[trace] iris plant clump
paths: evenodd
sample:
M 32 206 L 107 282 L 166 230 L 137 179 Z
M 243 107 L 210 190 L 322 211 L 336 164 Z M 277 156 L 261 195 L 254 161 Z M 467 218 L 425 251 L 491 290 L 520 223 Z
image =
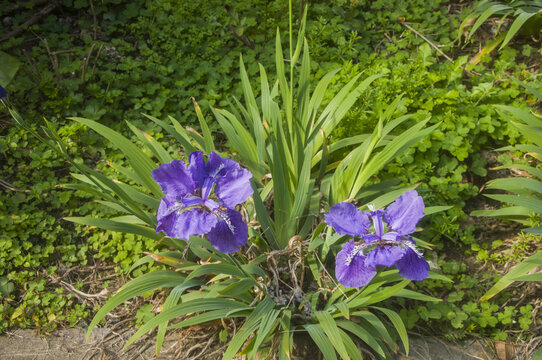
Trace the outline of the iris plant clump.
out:
M 362 241 L 356 245 L 353 238 L 344 244 L 336 259 L 336 276 L 338 281 L 345 286 L 352 287 L 364 286 L 376 275 L 376 266 L 396 266 L 401 276 L 411 280 L 422 280 L 428 277 L 429 265 L 417 248 L 415 242 L 410 235 L 415 232 L 417 223 L 424 215 L 424 202 L 414 189 L 400 196 L 385 210 L 370 207 L 370 211 L 364 212 L 358 209 L 352 203 L 342 202 L 335 205 L 325 215 L 325 222 L 334 228 L 340 235 L 360 236 Z M 375 234 L 368 233 L 371 223 L 370 218 L 372 219 Z
M 194 152 L 190 154 L 188 167 L 182 160 L 175 160 L 161 165 L 153 171 L 153 177 L 160 186 L 165 195 L 162 199 L 157 214 L 158 225 L 155 231 L 159 232 L 164 231 L 168 236 L 181 239 L 188 240 L 191 235 L 207 235 L 212 246 L 223 253 L 233 253 L 237 251 L 247 242 L 248 234 L 247 224 L 243 221 L 241 213 L 235 210 L 236 205 L 243 203 L 254 192 L 250 183 L 252 175 L 248 170 L 240 168 L 239 164 L 232 160 L 221 157 L 214 152 L 210 152 L 207 163 L 203 158 L 202 152 Z

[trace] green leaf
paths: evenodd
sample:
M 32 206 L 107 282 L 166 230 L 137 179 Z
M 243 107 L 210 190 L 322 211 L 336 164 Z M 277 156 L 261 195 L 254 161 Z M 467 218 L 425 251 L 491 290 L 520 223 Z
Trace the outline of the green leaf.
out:
M 96 314 L 90 324 L 87 333 L 87 340 L 92 330 L 98 323 L 102 319 L 113 309 L 124 302 L 134 297 L 142 294 L 148 291 L 161 288 L 174 287 L 185 282 L 185 277 L 182 275 L 173 271 L 159 270 L 142 275 L 122 286 L 114 296 L 110 298 Z
M 88 217 L 65 217 L 64 220 L 70 221 L 76 223 L 89 226 L 94 226 L 103 229 L 125 233 L 131 233 L 144 236 L 157 241 L 161 239 L 162 235 L 156 233 L 154 229 L 149 227 L 135 224 L 131 224 L 107 219 L 103 219 Z
M 168 163 L 172 161 L 172 159 L 168 152 L 164 149 L 160 143 L 158 142 L 151 136 L 145 132 L 137 128 L 129 122 L 127 122 L 128 126 L 132 131 L 139 139 L 142 143 L 146 145 L 148 149 L 152 151 L 153 153 L 161 163 Z
M 176 305 L 181 300 L 181 296 L 184 291 L 189 288 L 200 285 L 200 283 L 193 281 L 185 281 L 184 283 L 179 285 L 172 289 L 166 300 L 162 306 L 162 311 L 167 310 Z M 161 348 L 163 344 L 168 323 L 168 321 L 165 321 L 159 325 L 159 326 L 156 338 L 156 356 L 160 353 Z
M 531 17 L 535 16 L 539 13 L 537 12 L 521 12 L 521 8 L 516 11 L 520 13 L 516 18 L 510 27 L 507 32 L 507 34 L 502 44 L 499 49 L 501 51 L 516 34 L 520 29 L 526 21 L 528 21 Z
M 223 360 L 230 360 L 235 356 L 247 338 L 259 328 L 264 318 L 273 310 L 274 302 L 269 297 L 265 297 L 263 301 L 258 304 L 242 326 L 231 340 L 229 345 L 222 357 Z
M 154 180 L 152 177 L 152 171 L 156 166 L 149 157 L 134 144 L 126 138 L 118 133 L 107 127 L 92 120 L 77 117 L 73 118 L 70 118 L 91 128 L 106 138 L 127 157 L 134 170 L 137 174 L 144 182 L 147 187 L 155 196 L 160 197 L 163 195 L 159 185 Z
M 221 310 L 228 309 L 232 310 L 239 309 L 245 309 L 246 305 L 242 303 L 228 299 L 214 298 L 201 298 L 184 302 L 162 312 L 150 320 L 141 327 L 138 330 L 127 342 L 123 348 L 127 347 L 143 335 L 154 328 L 163 323 L 184 315 L 199 312 L 223 309 Z
M 404 346 L 406 355 L 408 355 L 409 351 L 409 344 L 407 331 L 403 322 L 400 316 L 396 312 L 386 308 L 378 307 L 372 307 L 384 313 L 392 323 L 399 335 Z
M 518 281 L 542 281 L 542 273 L 538 273 L 531 274 L 515 277 L 511 280 Z
M 513 205 L 522 206 L 531 210 L 538 214 L 542 214 L 542 200 L 534 198 L 525 197 L 513 195 L 493 194 L 484 194 L 488 197 L 499 201 L 508 203 Z
M 506 5 L 499 4 L 495 4 L 486 9 L 480 16 L 474 24 L 471 30 L 467 39 L 467 40 L 471 38 L 471 37 L 482 24 L 490 17 L 500 11 L 510 9 L 510 7 Z
M 204 143 L 204 153 L 207 154 L 215 150 L 213 139 L 213 137 L 205 120 L 201 109 L 195 99 L 195 98 L 191 97 L 196 112 L 197 118 L 198 118 L 203 135 Z
M 421 293 L 406 289 L 403 289 L 399 291 L 393 295 L 397 297 L 402 297 L 416 300 L 420 301 L 424 301 L 439 302 L 443 300 L 441 299 L 426 295 Z
M 6 88 L 11 81 L 14 77 L 20 66 L 20 61 L 16 58 L 0 50 L 0 64 L 3 64 L 0 68 L 0 86 Z
M 340 355 L 342 359 L 346 360 L 350 359 L 342 340 L 339 330 L 335 321 L 329 312 L 325 311 L 316 311 L 315 315 L 319 322 L 318 325 L 325 333 L 334 347 Z
M 513 268 L 505 275 L 492 286 L 480 299 L 480 301 L 484 301 L 488 300 L 494 296 L 514 282 L 516 278 L 524 275 L 533 269 L 542 264 L 542 251 L 538 251 L 537 253 L 531 256 L 517 265 Z
M 312 324 L 306 324 L 302 326 L 307 330 L 307 331 L 314 342 L 320 350 L 326 360 L 337 360 L 337 359 L 333 345 L 328 338 L 323 330 L 318 325 Z
M 364 342 L 383 358 L 387 357 L 386 356 L 385 352 L 378 340 L 375 336 L 376 334 L 370 332 L 365 329 L 361 326 L 351 321 L 345 320 L 337 321 L 337 325 L 343 329 L 348 331 L 353 334 L 357 337 Z

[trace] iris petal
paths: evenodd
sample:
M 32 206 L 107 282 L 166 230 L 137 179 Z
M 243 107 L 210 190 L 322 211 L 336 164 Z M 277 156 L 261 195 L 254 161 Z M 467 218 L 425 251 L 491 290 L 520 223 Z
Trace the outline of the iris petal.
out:
M 208 161 L 206 165 L 206 169 L 208 176 L 217 178 L 215 177 L 221 176 L 232 170 L 236 169 L 240 169 L 239 164 L 236 162 L 227 158 L 223 158 L 213 151 L 209 154 Z
M 399 271 L 399 275 L 405 278 L 410 280 L 414 280 L 418 281 L 426 279 L 429 275 L 428 270 L 429 272 L 430 267 L 426 260 L 411 249 L 407 247 L 405 250 L 404 256 L 398 261 L 395 264 Z
M 383 246 L 378 246 L 374 249 L 370 251 L 366 256 L 367 257 L 366 262 L 367 265 L 376 266 L 378 265 L 391 267 L 399 260 L 403 257 L 405 253 L 405 249 L 399 246 L 394 246 L 387 245 Z
M 232 169 L 223 176 L 217 179 L 215 190 L 217 196 L 225 207 L 232 209 L 238 204 L 245 202 L 250 195 L 252 195 L 253 191 L 250 181 L 252 174 L 248 171 L 244 169 Z
M 164 194 L 165 194 L 169 197 L 173 197 L 177 199 L 181 199 L 185 196 L 194 192 L 194 183 L 185 163 L 180 160 L 174 160 L 169 163 L 162 164 L 151 172 L 154 179 L 160 186 Z
M 337 280 L 344 286 L 351 287 L 358 287 L 363 286 L 370 282 L 376 273 L 375 267 L 366 265 L 366 257 L 359 253 L 353 257 L 349 263 L 348 258 L 351 252 L 354 251 L 354 241 L 351 240 L 342 246 L 342 250 L 337 254 L 335 271 Z
M 424 215 L 424 203 L 422 199 L 414 189 L 405 193 L 395 200 L 392 204 L 388 206 L 385 212 L 384 218 L 389 228 L 401 235 L 407 235 L 415 232 L 417 223 Z
M 248 237 L 248 225 L 244 222 L 240 213 L 234 210 L 229 209 L 225 211 L 219 210 L 215 213 L 219 214 L 219 219 L 215 226 L 209 231 L 208 238 L 212 246 L 216 249 L 224 253 L 233 253 L 238 251 L 242 246 L 246 244 Z
M 188 170 L 195 185 L 195 188 L 201 188 L 207 175 L 206 167 L 201 150 L 197 152 L 192 152 L 189 156 L 189 161 Z
M 187 210 L 179 214 L 178 212 L 174 212 L 163 218 L 158 220 L 157 232 L 164 230 L 167 236 L 183 239 L 188 241 L 191 235 L 201 235 L 209 232 L 217 223 L 217 218 L 214 214 L 206 212 L 201 209 L 190 209 L 192 210 Z
M 325 214 L 325 219 L 326 223 L 334 228 L 340 235 L 360 236 L 366 234 L 370 226 L 370 222 L 369 218 L 365 213 L 358 209 L 351 203 L 342 202 L 331 207 L 329 212 Z

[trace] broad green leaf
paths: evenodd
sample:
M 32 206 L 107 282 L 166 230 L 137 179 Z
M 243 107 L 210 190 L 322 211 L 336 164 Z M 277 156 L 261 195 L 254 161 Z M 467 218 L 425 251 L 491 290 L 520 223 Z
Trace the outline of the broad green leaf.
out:
M 341 329 L 339 329 L 339 332 L 341 336 L 341 339 L 350 358 L 350 359 L 355 360 L 363 360 L 360 351 L 347 333 Z
M 153 152 L 157 159 L 162 163 L 168 163 L 172 161 L 172 159 L 168 152 L 164 149 L 160 143 L 158 142 L 151 136 L 145 132 L 137 128 L 129 122 L 127 122 L 128 126 L 144 145 L 146 145 L 149 150 Z
M 506 5 L 499 4 L 495 4 L 486 9 L 480 16 L 474 24 L 471 30 L 467 39 L 467 40 L 471 38 L 471 37 L 482 24 L 490 17 L 500 11 L 506 10 L 510 9 L 510 7 Z
M 201 109 L 193 96 L 191 99 L 193 103 L 200 126 L 202 130 L 204 143 L 204 154 L 208 154 L 215 150 L 213 139 L 213 137 L 205 120 Z
M 228 347 L 222 357 L 223 360 L 230 360 L 235 356 L 247 338 L 259 328 L 264 318 L 273 310 L 274 302 L 269 297 L 265 297 L 265 299 L 257 305 L 242 326 L 231 340 Z
M 159 185 L 154 180 L 152 177 L 152 170 L 157 167 L 148 156 L 133 143 L 123 136 L 115 131 L 103 125 L 91 120 L 77 117 L 69 118 L 83 124 L 94 130 L 106 138 L 127 157 L 134 170 L 143 181 L 147 187 L 155 196 L 160 197 L 163 195 Z
M 199 282 L 190 281 L 186 281 L 172 289 L 170 293 L 162 306 L 162 311 L 167 310 L 177 304 L 181 298 L 182 293 L 187 289 L 191 287 L 198 286 Z M 163 344 L 168 323 L 168 321 L 165 321 L 159 325 L 159 326 L 156 338 L 156 356 L 160 353 L 161 348 Z
M 357 337 L 364 342 L 383 358 L 387 357 L 386 356 L 385 352 L 374 333 L 371 333 L 358 324 L 351 321 L 345 320 L 337 320 L 337 325 L 343 329 L 348 331 L 353 334 Z
M 246 305 L 242 303 L 228 299 L 214 298 L 198 298 L 200 299 L 191 300 L 174 306 L 162 312 L 150 320 L 138 329 L 138 330 L 127 342 L 123 348 L 127 347 L 143 335 L 154 328 L 163 323 L 184 315 L 200 312 L 223 309 L 228 309 L 232 310 L 242 308 L 240 309 L 245 309 Z
M 185 154 L 189 154 L 197 150 L 190 142 L 190 140 L 186 132 L 174 118 L 170 117 L 170 121 L 176 125 L 174 126 L 170 125 L 161 120 L 149 115 L 143 114 L 146 117 L 154 122 L 160 126 L 176 139 L 184 149 Z M 180 132 L 176 129 L 181 129 L 181 132 Z
M 155 232 L 155 230 L 146 226 L 139 225 L 126 223 L 107 219 L 94 218 L 90 217 L 65 217 L 64 220 L 70 221 L 76 223 L 89 226 L 94 226 L 102 229 L 120 232 L 125 233 L 131 233 L 144 236 L 154 240 L 160 240 L 163 236 Z
M 485 196 L 503 202 L 518 206 L 522 206 L 531 210 L 538 214 L 542 214 L 542 200 L 530 197 L 525 197 L 513 195 L 493 194 L 485 194 Z
M 398 297 L 402 297 L 416 300 L 421 301 L 425 301 L 438 302 L 443 300 L 441 299 L 426 295 L 421 293 L 406 289 L 403 289 L 394 294 L 394 296 Z
M 96 314 L 89 325 L 87 333 L 87 338 L 89 337 L 92 330 L 109 312 L 122 303 L 134 297 L 142 294 L 148 291 L 161 288 L 174 287 L 182 284 L 185 280 L 184 276 L 176 272 L 163 270 L 159 270 L 142 275 L 122 286 L 114 296 L 110 298 Z
M 324 332 L 327 336 L 334 347 L 343 360 L 348 360 L 349 357 L 345 347 L 344 346 L 339 330 L 335 321 L 329 312 L 325 311 L 316 311 L 315 315 L 319 322 L 318 325 Z
M 322 329 L 318 325 L 312 324 L 306 324 L 302 326 L 307 330 L 307 331 L 310 336 L 319 349 L 326 360 L 337 360 L 337 359 L 333 345 Z
M 499 50 L 502 50 L 508 43 L 516 34 L 525 23 L 527 21 L 532 17 L 537 15 L 539 13 L 537 12 L 522 12 L 519 8 L 516 12 L 520 12 L 508 30 L 507 33 L 506 37 L 503 42 Z
M 396 312 L 386 308 L 378 307 L 372 307 L 384 313 L 392 323 L 399 335 L 404 346 L 406 355 L 408 355 L 409 351 L 409 344 L 407 331 L 403 322 L 400 316 Z
M 0 86 L 7 88 L 8 85 L 14 77 L 20 66 L 21 62 L 16 58 L 0 50 L 0 64 L 3 64 L 0 67 Z
M 537 253 L 531 256 L 517 265 L 513 268 L 505 275 L 494 284 L 480 299 L 480 301 L 484 301 L 488 300 L 513 283 L 515 278 L 519 277 L 524 275 L 533 269 L 542 264 L 542 251 L 538 251 Z

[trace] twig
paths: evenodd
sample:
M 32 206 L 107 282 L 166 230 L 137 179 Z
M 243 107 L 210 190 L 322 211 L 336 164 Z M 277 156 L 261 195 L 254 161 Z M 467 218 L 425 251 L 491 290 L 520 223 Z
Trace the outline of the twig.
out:
M 8 39 L 16 36 L 29 26 L 37 22 L 43 17 L 56 8 L 60 3 L 59 1 L 53 1 L 44 7 L 28 20 L 19 26 L 14 30 L 5 35 L 0 41 L 4 41 Z
M 96 40 L 97 32 L 97 23 L 96 14 L 94 9 L 93 2 L 92 0 L 88 0 L 90 5 L 93 18 L 93 38 L 94 42 Z
M 93 77 L 94 73 L 97 63 L 99 57 L 104 46 L 104 44 L 102 43 L 99 48 L 95 57 L 92 69 L 91 74 L 89 78 L 89 80 Z
M 85 83 L 85 79 L 86 71 L 92 52 L 95 46 L 95 43 L 92 43 L 88 53 L 85 59 L 83 66 L 82 73 L 82 77 L 81 79 L 83 83 Z
M 84 298 L 100 298 L 105 297 L 108 293 L 107 289 L 105 287 L 100 293 L 96 294 L 88 294 L 80 291 L 74 288 L 72 285 L 61 280 L 60 283 L 69 291 Z
M 399 18 L 398 22 L 419 36 L 431 46 L 448 60 L 453 63 L 454 63 L 453 59 L 451 58 L 447 55 L 436 45 L 418 31 L 416 30 L 408 24 L 403 20 Z
M 17 188 L 13 185 L 6 181 L 2 179 L 0 179 L 0 186 L 2 186 L 7 189 L 12 191 L 21 192 L 32 192 L 29 190 L 21 190 Z

